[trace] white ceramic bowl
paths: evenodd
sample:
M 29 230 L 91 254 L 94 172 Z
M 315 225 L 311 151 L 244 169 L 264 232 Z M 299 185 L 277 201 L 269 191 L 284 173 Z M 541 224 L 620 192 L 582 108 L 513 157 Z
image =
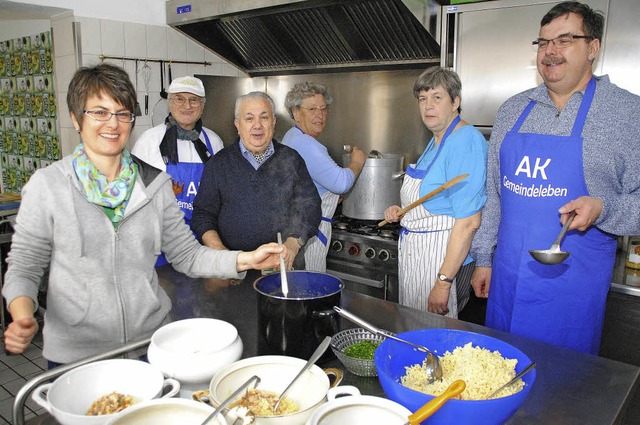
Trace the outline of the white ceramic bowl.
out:
M 156 399 L 134 405 L 124 410 L 109 420 L 106 425 L 149 425 L 153 424 L 174 425 L 200 425 L 214 410 L 212 407 L 200 402 L 176 398 L 170 399 Z M 222 415 L 217 415 L 213 420 L 207 423 L 211 425 L 228 425 Z
M 48 411 L 63 425 L 98 425 L 105 424 L 113 415 L 90 416 L 84 415 L 92 403 L 101 397 L 115 391 L 122 394 L 133 396 L 135 403 L 146 401 L 161 396 L 164 387 L 172 387 L 163 397 L 171 397 L 179 393 L 180 385 L 175 379 L 165 379 L 160 370 L 151 364 L 139 360 L 117 359 L 112 359 L 92 363 L 70 370 L 59 377 L 52 383 L 47 383 L 36 388 L 32 394 L 33 400 Z
M 284 390 L 305 364 L 306 360 L 285 356 L 257 356 L 238 361 L 219 370 L 212 378 L 209 389 L 214 407 L 221 403 L 250 378 L 255 374 L 262 380 L 256 388 L 275 392 L 279 394 Z M 327 392 L 330 386 L 330 382 L 326 373 L 316 365 L 312 365 L 299 379 L 296 383 L 287 393 L 286 397 L 295 402 L 299 407 L 299 411 L 292 414 L 267 417 L 256 417 L 255 425 L 303 425 L 315 408 L 325 402 Z
M 369 425 L 374 424 L 397 425 L 403 425 L 408 422 L 408 416 L 412 414 L 407 408 L 393 401 L 384 398 L 372 396 L 363 396 L 355 386 L 339 386 L 329 390 L 327 396 L 328 402 L 317 408 L 307 420 L 306 425 Z
M 222 367 L 240 359 L 244 345 L 235 327 L 231 324 L 221 320 L 205 318 L 195 318 L 173 322 L 158 329 L 152 336 L 148 351 L 148 358 L 150 363 L 157 366 L 165 376 L 178 380 L 183 387 L 200 385 L 201 389 L 206 389 L 215 372 Z

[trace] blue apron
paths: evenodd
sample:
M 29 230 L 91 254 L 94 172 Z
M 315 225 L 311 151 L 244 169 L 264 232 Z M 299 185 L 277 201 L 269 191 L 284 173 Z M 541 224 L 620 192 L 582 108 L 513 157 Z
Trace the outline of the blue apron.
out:
M 184 185 L 181 193 L 176 194 L 176 198 L 178 205 L 183 212 L 186 224 L 190 226 L 190 221 L 192 216 L 193 202 L 197 193 L 204 166 L 203 162 L 195 163 L 180 162 L 179 158 L 176 164 L 166 163 L 166 171 L 172 178 L 174 184 Z M 205 140 L 206 146 L 211 155 L 214 155 L 213 149 L 210 143 L 210 140 L 204 130 L 202 130 Z M 160 266 L 168 263 L 163 252 L 158 258 L 155 266 Z
M 558 210 L 561 206 L 581 196 L 589 196 L 583 174 L 581 133 L 595 92 L 595 81 L 593 77 L 587 87 L 570 137 L 518 132 L 536 102 L 530 102 L 502 143 L 500 152 L 501 216 L 487 308 L 486 326 L 588 353 L 598 354 L 606 300 L 615 259 L 616 239 L 592 226 L 585 232 L 574 230 L 567 232 L 561 246 L 563 251 L 571 252 L 568 259 L 557 265 L 545 265 L 537 262 L 529 254 L 529 249 L 547 249 L 556 238 L 561 228 Z

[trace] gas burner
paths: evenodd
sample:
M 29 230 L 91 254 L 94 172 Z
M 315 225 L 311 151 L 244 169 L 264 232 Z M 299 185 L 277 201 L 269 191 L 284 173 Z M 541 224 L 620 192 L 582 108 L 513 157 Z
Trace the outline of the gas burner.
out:
M 335 222 L 334 226 L 338 229 L 342 230 L 346 230 L 348 228 L 348 224 L 344 222 Z
M 368 225 L 353 225 L 349 230 L 353 233 L 357 234 L 373 236 L 377 236 L 379 232 L 380 231 L 376 228 L 372 226 Z
M 384 238 L 393 239 L 395 235 L 394 236 L 394 231 L 389 229 L 384 229 L 379 231 L 379 236 L 383 237 Z

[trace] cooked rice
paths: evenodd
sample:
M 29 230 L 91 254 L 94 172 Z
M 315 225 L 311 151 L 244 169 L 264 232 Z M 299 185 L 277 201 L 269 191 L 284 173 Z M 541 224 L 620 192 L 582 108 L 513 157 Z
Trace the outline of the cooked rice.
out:
M 429 385 L 427 378 L 425 363 L 406 367 L 406 375 L 401 378 L 402 385 L 409 388 L 428 394 L 436 396 L 441 394 L 455 381 L 460 379 L 465 381 L 467 387 L 460 395 L 454 398 L 465 400 L 483 400 L 500 387 L 515 377 L 515 369 L 518 359 L 504 359 L 499 351 L 492 352 L 487 349 L 479 347 L 473 347 L 471 342 L 462 347 L 457 347 L 451 352 L 447 351 L 440 359 L 443 375 L 442 381 L 436 381 Z M 525 384 L 521 379 L 499 393 L 494 398 L 504 397 L 521 391 Z
M 285 397 L 281 401 L 275 413 L 272 411 L 279 397 L 277 393 L 270 391 L 255 389 L 248 389 L 243 397 L 237 401 L 233 402 L 229 407 L 232 408 L 238 406 L 242 406 L 247 408 L 256 416 L 270 416 L 291 414 L 297 412 L 299 409 L 298 405 L 293 401 Z

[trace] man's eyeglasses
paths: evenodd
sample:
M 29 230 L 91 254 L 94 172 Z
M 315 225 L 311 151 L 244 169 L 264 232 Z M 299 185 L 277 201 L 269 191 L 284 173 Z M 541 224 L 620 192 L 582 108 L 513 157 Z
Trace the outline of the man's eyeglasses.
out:
M 554 44 L 557 49 L 562 49 L 567 47 L 571 45 L 575 39 L 586 39 L 591 40 L 595 38 L 591 36 L 583 35 L 563 34 L 553 39 L 549 39 L 539 38 L 533 41 L 531 44 L 539 50 L 544 50 L 550 43 Z
M 124 123 L 132 123 L 135 119 L 135 115 L 130 112 L 119 112 L 113 113 L 109 111 L 105 110 L 83 110 L 84 114 L 95 120 L 104 122 L 110 120 L 112 116 L 115 116 L 118 121 Z
M 205 100 L 204 98 L 196 97 L 185 98 L 181 96 L 172 96 L 170 99 L 175 105 L 183 107 L 187 101 L 191 107 L 197 107 L 201 105 Z
M 314 114 L 319 113 L 323 115 L 328 113 L 330 109 L 327 107 L 305 107 L 301 106 L 298 108 L 307 110 L 312 114 Z

